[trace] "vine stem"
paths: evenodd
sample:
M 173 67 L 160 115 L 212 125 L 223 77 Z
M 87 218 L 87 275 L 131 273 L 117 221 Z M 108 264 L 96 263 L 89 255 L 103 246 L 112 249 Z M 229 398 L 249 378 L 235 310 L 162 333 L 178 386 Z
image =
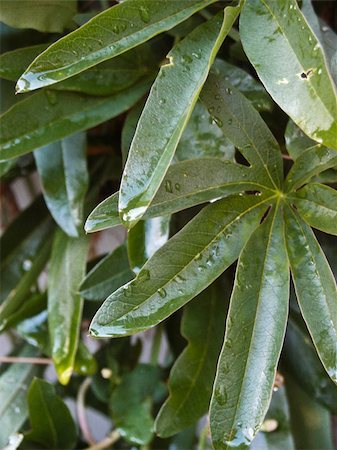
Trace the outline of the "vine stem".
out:
M 52 359 L 47 358 L 27 357 L 4 356 L 3 356 L 0 356 L 0 363 L 9 363 L 7 364 L 15 363 L 36 364 L 41 364 L 48 365 L 53 363 Z
M 90 386 L 92 381 L 90 378 L 86 378 L 82 383 L 78 391 L 76 405 L 78 422 L 82 433 L 86 441 L 90 446 L 96 446 L 96 441 L 92 435 L 87 419 L 85 407 L 85 397 L 88 390 Z
M 102 450 L 109 447 L 119 440 L 120 438 L 120 433 L 117 431 L 113 431 L 109 436 L 97 443 L 91 446 L 84 450 Z
M 293 158 L 289 155 L 285 154 L 282 154 L 282 159 L 287 160 L 291 160 L 292 162 Z

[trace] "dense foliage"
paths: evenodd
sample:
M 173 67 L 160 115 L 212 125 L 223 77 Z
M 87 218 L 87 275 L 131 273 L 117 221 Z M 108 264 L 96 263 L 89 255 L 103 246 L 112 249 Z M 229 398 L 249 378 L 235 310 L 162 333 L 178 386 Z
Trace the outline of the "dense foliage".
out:
M 122 1 L 2 0 L 0 13 L 2 49 L 0 68 L 2 102 L 0 162 L 4 232 L 1 238 L 1 265 L 0 330 L 11 344 L 10 354 L 0 357 L 0 417 L 0 447 L 30 449 L 111 448 L 153 450 L 224 450 L 232 448 L 257 450 L 334 449 L 331 415 L 337 414 L 337 243 L 337 35 L 332 31 L 337 12 L 335 3 L 286 0 L 126 0 Z M 110 420 L 110 431 L 96 446 L 88 409 Z M 98 252 L 99 238 L 113 239 L 109 228 L 118 226 L 119 246 Z M 19 180 L 30 193 L 31 203 L 21 211 L 17 204 Z M 31 182 L 38 173 L 40 189 Z M 57 375 L 44 367 L 52 362 Z M 68 409 L 75 399 L 76 415 Z

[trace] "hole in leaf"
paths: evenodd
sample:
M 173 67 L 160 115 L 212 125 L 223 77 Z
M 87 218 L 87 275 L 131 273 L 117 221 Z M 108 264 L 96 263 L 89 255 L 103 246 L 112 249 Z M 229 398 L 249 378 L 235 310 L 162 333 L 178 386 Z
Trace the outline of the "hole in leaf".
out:
M 239 164 L 249 167 L 251 166 L 250 164 L 240 151 L 239 149 L 235 148 L 235 161 Z
M 258 196 L 261 195 L 261 192 L 257 190 L 248 190 L 244 192 L 246 193 L 244 194 L 250 195 L 254 195 Z
M 174 62 L 173 64 L 173 57 L 171 56 L 169 56 L 165 58 L 162 62 L 161 67 L 173 66 Z
M 300 78 L 304 80 L 309 78 L 309 77 L 313 75 L 313 69 L 309 69 L 305 72 L 303 72 L 300 74 Z
M 269 206 L 267 210 L 265 212 L 261 219 L 260 224 L 262 224 L 267 218 L 272 208 L 272 206 Z

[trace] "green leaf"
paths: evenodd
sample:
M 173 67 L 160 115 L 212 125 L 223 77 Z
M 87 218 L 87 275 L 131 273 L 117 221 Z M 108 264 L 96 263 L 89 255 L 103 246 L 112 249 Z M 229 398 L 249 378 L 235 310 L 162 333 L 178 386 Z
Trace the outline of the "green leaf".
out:
M 170 436 L 194 424 L 207 411 L 211 396 L 217 361 L 222 345 L 226 311 L 222 290 L 213 284 L 188 305 L 184 312 L 181 328 L 182 334 L 189 343 L 175 363 L 171 371 L 168 386 L 170 395 L 162 407 L 156 419 L 156 433 L 162 437 Z
M 337 191 L 327 186 L 317 183 L 309 183 L 290 197 L 291 202 L 295 205 L 297 210 L 304 220 L 311 226 L 327 233 L 337 235 Z
M 117 430 L 128 441 L 136 444 L 145 445 L 150 441 L 153 435 L 153 426 L 154 421 L 151 414 L 152 398 L 159 382 L 160 373 L 158 368 L 150 365 L 140 364 L 132 372 L 124 375 L 120 384 L 113 391 L 110 401 L 110 407 L 113 420 Z
M 29 364 L 16 363 L 9 366 L 6 370 L 1 373 L 0 380 L 0 447 L 4 448 L 8 442 L 9 438 L 12 434 L 20 429 L 27 419 L 28 413 L 27 401 L 26 400 L 27 387 L 34 376 L 37 372 L 36 366 Z M 36 349 L 26 345 L 17 356 L 26 357 L 33 357 L 37 355 Z
M 84 133 L 74 135 L 70 136 L 60 141 L 41 148 L 34 152 L 35 161 L 40 178 L 44 196 L 47 205 L 53 217 L 60 227 L 70 236 L 75 237 L 79 236 L 79 230 L 82 230 L 83 218 L 83 204 L 88 185 L 89 179 L 86 160 L 86 137 Z
M 307 395 L 305 391 L 302 389 L 301 384 L 297 384 L 288 374 L 286 386 L 288 401 L 289 401 L 292 431 L 295 443 L 297 449 L 314 450 L 320 449 L 329 450 L 334 450 L 335 447 L 332 440 L 331 420 L 331 416 L 328 410 L 323 407 L 313 400 L 312 395 Z
M 221 129 L 226 137 L 238 148 L 249 163 L 259 171 L 255 175 L 257 181 L 270 188 L 278 189 L 281 185 L 283 177 L 283 167 L 280 150 L 277 142 L 267 126 L 251 103 L 241 93 L 225 80 L 225 76 L 221 73 L 211 73 L 201 94 L 201 99 L 208 109 L 210 114 L 213 119 Z
M 282 361 L 287 371 L 289 371 L 296 381 L 305 390 L 308 395 L 330 410 L 332 414 L 337 414 L 337 390 L 335 385 L 326 373 L 318 357 L 310 338 L 305 330 L 299 324 L 297 319 L 289 319 L 284 348 L 282 355 Z
M 85 299 L 92 300 L 103 300 L 114 291 L 132 279 L 134 275 L 130 269 L 129 264 L 126 246 L 125 245 L 121 245 L 101 260 L 85 277 L 80 286 L 80 293 Z
M 14 313 L 16 313 L 24 304 L 31 292 L 31 290 L 37 281 L 38 277 L 44 268 L 50 256 L 52 233 L 50 236 L 46 237 L 43 243 L 32 260 L 27 265 L 27 269 L 23 276 L 19 280 L 18 284 L 14 287 L 6 298 L 2 303 L 0 307 L 0 332 L 4 330 L 8 325 L 8 321 L 10 321 Z
M 169 0 L 162 0 L 160 9 L 156 0 L 129 0 L 113 7 L 96 16 L 79 29 L 69 34 L 52 45 L 31 64 L 19 80 L 17 86 L 18 92 L 23 92 L 43 87 L 68 78 L 101 62 L 114 57 L 148 40 L 154 36 L 173 27 L 204 7 L 214 2 L 216 0 L 177 0 L 173 2 Z
M 165 216 L 161 217 L 158 217 L 138 222 L 128 233 L 128 255 L 131 269 L 137 274 L 149 258 L 163 245 L 167 242 L 169 235 L 170 216 Z
M 269 197 L 243 196 L 233 196 L 217 202 L 206 207 L 190 222 L 153 255 L 143 267 L 135 279 L 108 297 L 96 314 L 91 324 L 90 332 L 94 336 L 103 337 L 129 335 L 150 328 L 160 322 L 189 301 L 210 284 L 230 265 L 235 261 L 252 232 L 259 223 L 260 219 L 268 204 Z
M 62 31 L 72 23 L 71 20 L 76 13 L 77 9 L 77 4 L 75 0 L 34 0 L 34 3 L 30 0 L 1 0 L 0 21 L 16 28 L 31 28 L 43 32 L 57 33 Z
M 285 244 L 282 214 L 276 205 L 269 214 L 268 219 L 252 234 L 239 259 L 227 320 L 224 344 L 218 364 L 210 410 L 210 422 L 213 445 L 215 450 L 221 450 L 235 447 L 244 449 L 248 446 L 261 426 L 270 402 L 275 374 L 285 332 L 288 312 L 289 284 L 289 270 Z M 250 264 L 254 256 L 254 264 Z
M 27 342 L 33 346 L 38 348 L 41 352 L 47 355 L 50 355 L 50 349 L 48 333 L 48 326 L 47 322 L 48 314 L 47 310 L 43 310 L 35 316 L 27 318 L 19 323 L 16 328 L 17 333 Z
M 68 408 L 61 398 L 56 394 L 54 386 L 46 381 L 41 379 L 35 378 L 31 384 L 28 393 L 29 416 L 32 430 L 26 434 L 26 439 L 36 442 L 49 449 L 74 449 L 77 438 L 76 427 Z
M 72 373 L 78 344 L 79 332 L 82 315 L 82 310 L 83 302 L 78 292 L 80 283 L 85 273 L 87 249 L 88 249 L 88 241 L 86 237 L 75 238 L 71 238 L 66 235 L 60 230 L 58 230 L 54 239 L 49 271 L 48 304 L 49 326 L 49 335 L 50 339 L 52 356 L 58 376 L 59 381 L 63 384 L 68 383 Z
M 84 376 L 92 375 L 96 373 L 97 369 L 97 363 L 95 358 L 85 344 L 80 339 L 77 351 L 74 364 L 74 372 Z
M 29 152 L 82 130 L 95 126 L 100 123 L 117 116 L 132 106 L 145 93 L 149 86 L 149 80 L 145 80 L 122 92 L 108 97 L 95 97 L 67 92 L 57 92 L 49 90 L 41 91 L 16 104 L 1 116 L 2 126 L 2 133 L 0 141 L 0 160 L 10 159 Z
M 261 430 L 254 439 L 251 446 L 248 448 L 251 450 L 296 450 L 290 428 L 290 419 L 289 408 L 285 390 L 286 388 L 282 387 L 273 393 L 270 406 L 265 419 L 262 425 Z
M 211 118 L 211 121 L 207 110 L 199 100 L 196 104 L 194 109 L 180 140 L 175 153 L 175 159 L 179 161 L 187 160 L 191 160 L 196 158 L 213 157 L 234 161 L 235 151 L 234 146 L 224 137 L 222 132 L 216 124 Z
M 335 279 L 323 252 L 309 226 L 289 207 L 286 211 L 286 225 L 287 247 L 296 294 L 301 311 L 319 356 L 326 370 L 333 381 L 337 384 L 337 289 Z
M 248 191 L 267 192 L 268 188 L 258 180 L 259 170 L 252 167 L 248 167 L 215 158 L 200 158 L 195 160 L 183 161 L 170 166 L 158 191 L 143 218 L 147 219 L 173 213 L 208 201 L 212 201 L 237 193 Z M 85 232 L 93 232 L 115 226 L 121 223 L 118 213 L 118 191 L 100 203 L 90 214 L 85 224 Z M 213 173 L 210 179 L 209 173 Z
M 315 142 L 303 133 L 301 129 L 290 119 L 288 122 L 285 132 L 285 141 L 287 150 L 293 160 L 296 160 L 302 153 L 310 148 L 315 146 Z
M 80 92 L 90 95 L 110 95 L 128 88 L 141 78 L 155 71 L 157 64 L 154 55 L 159 59 L 164 53 L 164 46 L 159 44 L 155 45 L 146 43 L 119 56 L 111 60 L 104 62 L 62 82 L 56 83 L 51 89 Z M 20 48 L 6 53 L 0 56 L 0 77 L 4 78 L 8 80 L 16 81 L 25 69 L 41 52 L 47 48 L 48 44 L 42 44 L 29 47 Z
M 270 2 L 263 0 L 251 0 L 245 3 L 240 19 L 240 33 L 244 50 L 256 70 L 259 77 L 272 97 L 276 102 L 310 138 L 327 146 L 337 149 L 337 102 L 335 89 L 327 68 L 322 47 L 300 11 L 295 0 L 277 0 Z
M 298 189 L 314 176 L 328 169 L 337 165 L 337 157 L 335 151 L 319 145 L 309 148 L 298 157 L 288 174 L 286 179 L 285 186 L 287 192 Z
M 158 76 L 152 88 L 137 126 L 136 132 L 132 142 L 127 162 L 125 167 L 121 184 L 119 202 L 119 209 L 123 221 L 131 228 L 144 214 L 156 193 L 172 159 L 180 138 L 191 114 L 216 53 L 239 13 L 240 7 L 228 7 L 223 11 L 198 27 L 184 39 L 176 44 L 167 56 L 169 63 L 162 66 Z M 175 89 L 171 90 L 174 83 Z
M 222 76 L 234 87 L 244 94 L 246 97 L 258 111 L 272 111 L 274 105 L 272 99 L 265 90 L 262 84 L 260 83 L 248 73 L 237 66 L 233 65 L 228 62 L 221 59 L 217 58 L 212 67 L 212 73 Z
M 38 197 L 31 205 L 18 215 L 16 219 L 11 223 L 3 234 L 0 239 L 1 254 L 0 267 L 0 278 L 2 282 L 0 300 L 2 302 L 16 286 L 20 281 L 22 277 L 32 265 L 32 260 L 38 251 L 42 246 L 45 239 L 51 233 L 52 225 L 47 216 L 48 212 L 44 204 L 42 197 Z
M 46 294 L 36 293 L 31 295 L 25 296 L 24 301 L 21 305 L 17 305 L 13 310 L 12 313 L 7 315 L 5 322 L 1 325 L 1 329 L 4 330 L 14 326 L 26 319 L 36 315 L 42 311 L 46 306 Z

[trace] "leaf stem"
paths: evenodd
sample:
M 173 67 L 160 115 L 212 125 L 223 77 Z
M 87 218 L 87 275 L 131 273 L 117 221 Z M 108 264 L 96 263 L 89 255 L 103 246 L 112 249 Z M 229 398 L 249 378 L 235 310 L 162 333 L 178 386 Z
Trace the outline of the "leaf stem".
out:
M 78 392 L 76 404 L 77 414 L 79 426 L 84 437 L 87 443 L 94 447 L 97 443 L 92 435 L 87 419 L 85 407 L 85 397 L 88 390 L 90 386 L 92 381 L 90 378 L 86 378 L 80 386 Z
M 155 328 L 155 332 L 153 338 L 151 352 L 150 360 L 150 364 L 155 365 L 157 365 L 161 347 L 162 339 L 162 335 L 163 329 L 161 324 Z
M 47 358 L 27 357 L 4 356 L 3 356 L 0 356 L 0 363 L 9 363 L 7 364 L 16 363 L 37 364 L 41 364 L 48 365 L 53 363 L 52 359 Z
M 109 447 L 119 440 L 120 438 L 120 433 L 117 431 L 113 431 L 109 436 L 97 443 L 91 446 L 84 450 L 102 450 Z
M 201 431 L 199 436 L 198 449 L 199 450 L 206 450 L 206 447 L 209 430 L 209 425 L 207 422 L 206 424 L 202 430 Z

